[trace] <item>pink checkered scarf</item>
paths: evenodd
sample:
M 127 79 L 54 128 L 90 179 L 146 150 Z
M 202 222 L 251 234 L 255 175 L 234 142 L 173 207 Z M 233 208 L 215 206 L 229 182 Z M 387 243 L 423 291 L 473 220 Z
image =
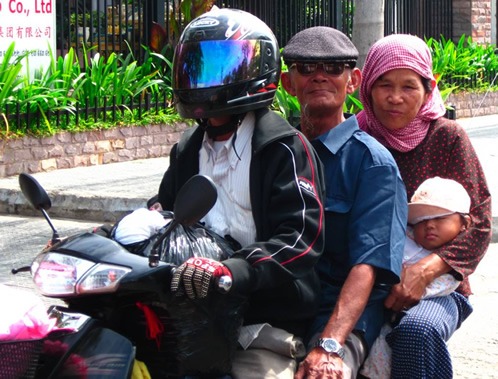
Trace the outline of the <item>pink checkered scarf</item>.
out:
M 387 147 L 402 152 L 413 150 L 425 137 L 432 120 L 439 118 L 445 114 L 445 107 L 437 86 L 433 89 L 432 93 L 424 105 L 420 109 L 415 119 L 402 129 L 394 130 L 389 130 L 383 126 L 373 113 L 371 98 L 371 92 L 374 82 L 382 75 L 388 71 L 395 69 L 411 69 L 424 78 L 435 80 L 432 71 L 432 57 L 429 49 L 423 40 L 415 36 L 403 34 L 395 34 L 383 38 L 376 42 L 370 49 L 363 68 L 363 79 L 360 90 L 360 98 L 365 109 L 358 114 L 359 127 L 366 131 Z

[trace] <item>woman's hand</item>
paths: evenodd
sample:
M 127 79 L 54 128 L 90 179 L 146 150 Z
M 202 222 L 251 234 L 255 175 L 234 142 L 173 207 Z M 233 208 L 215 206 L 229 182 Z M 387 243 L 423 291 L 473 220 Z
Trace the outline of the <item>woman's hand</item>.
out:
M 397 312 L 409 308 L 420 301 L 428 284 L 438 277 L 451 271 L 451 267 L 447 264 L 437 255 L 433 253 L 412 265 L 404 265 L 401 274 L 401 282 L 393 287 L 390 293 L 384 303 L 385 307 Z
M 393 287 L 390 293 L 384 303 L 387 308 L 397 312 L 410 307 L 419 302 L 423 295 L 424 294 L 426 285 L 422 269 L 416 264 L 412 265 L 404 265 L 402 271 L 401 278 L 401 282 Z

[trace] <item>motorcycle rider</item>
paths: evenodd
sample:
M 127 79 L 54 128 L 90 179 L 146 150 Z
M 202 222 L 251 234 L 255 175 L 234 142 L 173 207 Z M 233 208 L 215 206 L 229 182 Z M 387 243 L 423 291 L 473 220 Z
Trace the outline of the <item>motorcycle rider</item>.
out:
M 276 38 L 266 24 L 251 14 L 239 10 L 215 8 L 187 24 L 176 48 L 173 65 L 173 92 L 178 112 L 182 117 L 196 120 L 198 125 L 186 131 L 171 151 L 169 167 L 165 173 L 159 188 L 158 201 L 163 209 L 172 210 L 178 190 L 192 176 L 199 173 L 211 177 L 218 188 L 218 201 L 202 221 L 217 233 L 239 242 L 242 247 L 230 258 L 222 262 L 201 258 L 191 258 L 179 267 L 173 277 L 171 289 L 178 295 L 195 299 L 209 296 L 215 278 L 227 274 L 232 280 L 230 292 L 248 296 L 248 306 L 239 340 L 244 347 L 236 351 L 231 374 L 235 378 L 293 378 L 297 359 L 305 355 L 302 341 L 306 327 L 317 311 L 319 283 L 313 268 L 323 249 L 322 171 L 312 147 L 303 135 L 277 114 L 267 109 L 273 100 L 280 76 L 281 62 Z

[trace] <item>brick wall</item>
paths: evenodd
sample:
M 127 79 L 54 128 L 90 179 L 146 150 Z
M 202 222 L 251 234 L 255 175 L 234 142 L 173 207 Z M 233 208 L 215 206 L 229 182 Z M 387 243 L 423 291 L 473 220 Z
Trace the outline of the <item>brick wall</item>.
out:
M 491 43 L 492 32 L 491 27 L 491 19 L 492 15 L 491 4 L 491 0 L 453 0 L 453 38 L 456 42 L 461 35 L 472 36 L 473 41 L 479 43 Z
M 453 104 L 456 108 L 456 118 L 462 118 L 475 117 L 489 115 L 498 114 L 498 92 L 480 93 L 462 93 L 452 94 L 447 100 L 447 104 Z
M 75 133 L 64 132 L 50 137 L 41 138 L 29 137 L 0 140 L 0 177 L 17 175 L 22 172 L 33 173 L 50 170 L 127 161 L 132 160 L 168 156 L 172 146 L 178 139 L 182 131 L 189 126 L 180 123 L 173 125 L 157 125 L 142 127 L 128 127 L 106 130 Z

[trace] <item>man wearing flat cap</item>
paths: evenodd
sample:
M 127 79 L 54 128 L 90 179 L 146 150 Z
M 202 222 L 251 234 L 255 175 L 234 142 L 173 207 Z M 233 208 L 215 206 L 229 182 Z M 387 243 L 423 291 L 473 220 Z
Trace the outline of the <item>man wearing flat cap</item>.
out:
M 303 30 L 290 39 L 283 51 L 283 58 L 290 71 L 282 74 L 282 84 L 288 93 L 297 97 L 301 107 L 300 128 L 312 143 L 324 166 L 326 179 L 326 197 L 324 206 L 326 215 L 325 248 L 317 267 L 321 282 L 321 308 L 309 333 L 309 353 L 296 372 L 296 378 L 355 378 L 384 320 L 384 301 L 392 285 L 399 282 L 407 219 L 407 201 L 405 188 L 393 157 L 381 144 L 359 129 L 355 115 L 345 118 L 343 107 L 347 95 L 353 93 L 361 83 L 361 71 L 355 67 L 359 52 L 347 36 L 334 28 L 318 26 Z

